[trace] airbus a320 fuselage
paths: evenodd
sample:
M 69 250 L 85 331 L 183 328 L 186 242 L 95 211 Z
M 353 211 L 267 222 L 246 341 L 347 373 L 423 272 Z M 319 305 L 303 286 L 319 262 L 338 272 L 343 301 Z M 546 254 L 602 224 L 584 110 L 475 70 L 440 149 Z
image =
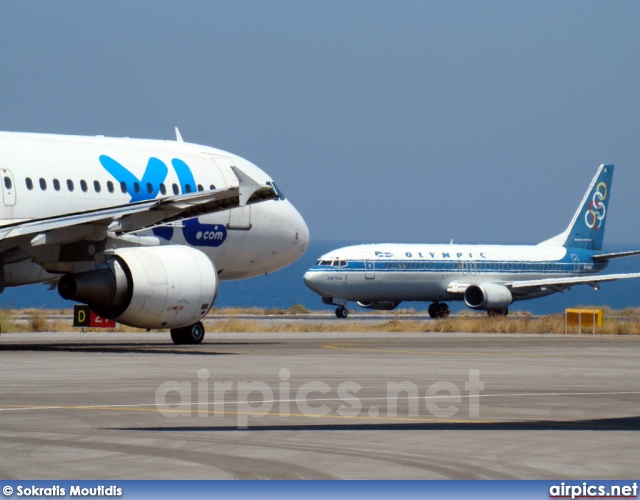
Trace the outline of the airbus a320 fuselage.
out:
M 264 171 L 241 157 L 218 149 L 182 142 L 180 135 L 173 141 L 2 132 L 0 136 L 0 167 L 2 194 L 0 209 L 0 288 L 43 282 L 57 284 L 61 296 L 87 304 L 99 315 L 137 328 L 170 328 L 175 343 L 200 343 L 205 333 L 201 321 L 216 300 L 218 281 L 248 278 L 278 270 L 299 258 L 308 246 L 309 234 L 305 221 Z

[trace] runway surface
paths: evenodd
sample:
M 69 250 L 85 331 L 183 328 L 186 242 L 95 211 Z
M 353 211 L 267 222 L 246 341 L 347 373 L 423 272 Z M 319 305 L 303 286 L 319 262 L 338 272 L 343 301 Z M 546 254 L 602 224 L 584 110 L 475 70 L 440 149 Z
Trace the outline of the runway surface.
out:
M 595 336 L 403 333 L 289 333 L 209 334 L 201 346 L 173 346 L 167 333 L 103 334 L 22 333 L 0 335 L 0 479 L 273 479 L 374 478 L 397 479 L 529 479 L 636 478 L 640 459 L 640 338 Z

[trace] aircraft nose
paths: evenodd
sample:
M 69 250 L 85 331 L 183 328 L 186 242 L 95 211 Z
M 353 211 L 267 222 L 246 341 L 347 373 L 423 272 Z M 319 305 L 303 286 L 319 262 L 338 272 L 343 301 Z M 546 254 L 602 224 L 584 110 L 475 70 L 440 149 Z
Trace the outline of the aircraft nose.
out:
M 306 223 L 300 214 L 296 211 L 298 218 L 298 220 L 296 225 L 295 240 L 297 244 L 303 246 L 302 253 L 306 250 L 309 244 L 310 240 L 310 235 L 308 227 Z
M 320 277 L 318 272 L 307 271 L 303 276 L 303 281 L 306 286 L 315 292 L 321 295 L 325 295 L 323 293 L 324 291 L 320 285 Z
M 308 247 L 310 239 L 310 235 L 308 227 L 302 216 L 293 205 L 286 200 L 284 203 L 289 203 L 289 209 L 287 210 L 286 221 L 286 226 L 290 232 L 293 240 L 293 257 L 295 261 L 301 256 L 302 256 Z

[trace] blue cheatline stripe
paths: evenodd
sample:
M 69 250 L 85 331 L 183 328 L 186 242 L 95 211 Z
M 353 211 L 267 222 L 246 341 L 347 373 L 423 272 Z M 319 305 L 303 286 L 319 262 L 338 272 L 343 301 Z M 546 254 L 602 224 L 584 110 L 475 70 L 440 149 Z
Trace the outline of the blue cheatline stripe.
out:
M 545 274 L 549 275 L 575 273 L 577 264 L 567 260 L 539 262 L 525 261 L 447 261 L 404 260 L 373 261 L 373 269 L 370 260 L 368 266 L 361 260 L 347 261 L 347 265 L 342 267 L 336 267 L 328 265 L 315 265 L 309 271 L 354 272 L 407 272 L 430 273 L 439 272 L 474 273 Z M 605 265 L 580 262 L 579 274 L 593 274 L 603 269 Z

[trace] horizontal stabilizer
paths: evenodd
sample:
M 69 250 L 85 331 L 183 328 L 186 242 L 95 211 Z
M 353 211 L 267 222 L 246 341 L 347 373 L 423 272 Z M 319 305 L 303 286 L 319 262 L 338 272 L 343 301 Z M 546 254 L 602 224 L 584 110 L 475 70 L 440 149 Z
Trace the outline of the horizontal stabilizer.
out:
M 633 251 L 619 252 L 613 253 L 594 255 L 592 257 L 594 261 L 601 260 L 608 260 L 616 258 L 627 257 L 629 256 L 640 255 L 640 250 L 635 250 Z

